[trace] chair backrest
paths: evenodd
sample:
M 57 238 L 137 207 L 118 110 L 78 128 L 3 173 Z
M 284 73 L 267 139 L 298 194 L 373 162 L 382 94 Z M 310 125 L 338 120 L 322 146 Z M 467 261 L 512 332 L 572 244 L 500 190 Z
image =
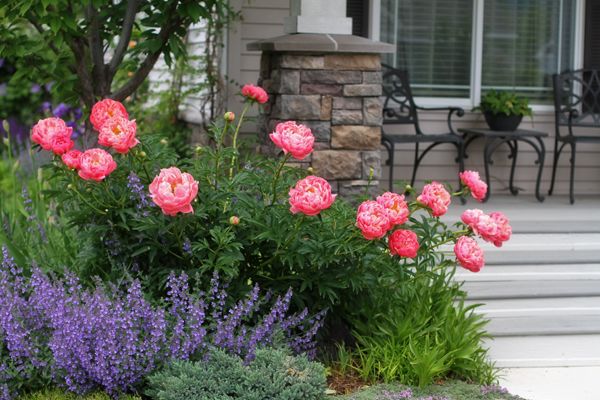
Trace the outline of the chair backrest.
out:
M 417 109 L 414 102 L 407 71 L 397 69 L 382 63 L 383 71 L 383 94 L 385 98 L 383 105 L 383 124 L 414 124 L 418 134 L 420 131 L 418 121 Z
M 600 127 L 600 70 L 589 69 L 591 70 L 578 70 L 565 72 L 553 75 L 555 115 L 557 125 L 568 126 L 593 127 Z

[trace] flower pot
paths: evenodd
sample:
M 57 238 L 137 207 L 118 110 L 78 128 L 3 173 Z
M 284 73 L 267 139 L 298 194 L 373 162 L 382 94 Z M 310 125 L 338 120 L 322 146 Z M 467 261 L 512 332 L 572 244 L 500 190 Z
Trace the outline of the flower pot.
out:
M 523 117 L 522 115 L 516 115 L 494 114 L 488 111 L 484 113 L 485 119 L 490 129 L 496 131 L 513 131 L 517 129 Z

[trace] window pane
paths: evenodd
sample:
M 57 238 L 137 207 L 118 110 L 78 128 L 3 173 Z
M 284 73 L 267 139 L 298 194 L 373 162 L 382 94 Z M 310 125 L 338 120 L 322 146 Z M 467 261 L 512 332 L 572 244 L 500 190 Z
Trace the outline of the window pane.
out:
M 470 93 L 471 55 L 473 0 L 381 0 L 381 40 L 396 45 L 396 53 L 385 57 L 386 62 L 399 68 L 408 70 L 414 94 L 418 96 L 447 97 L 459 97 L 468 98 Z
M 520 95 L 526 96 L 534 103 L 550 103 L 552 96 L 552 74 L 571 67 L 573 56 L 573 33 L 575 0 L 486 0 L 484 8 L 484 24 L 482 82 L 482 90 L 493 88 L 517 91 Z

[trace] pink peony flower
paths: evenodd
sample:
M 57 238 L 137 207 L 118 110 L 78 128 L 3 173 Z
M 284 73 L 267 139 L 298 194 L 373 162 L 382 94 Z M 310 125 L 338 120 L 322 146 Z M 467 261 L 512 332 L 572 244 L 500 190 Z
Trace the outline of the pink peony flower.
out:
M 78 150 L 72 150 L 62 155 L 61 158 L 63 162 L 68 168 L 77 170 L 80 169 L 82 152 Z
M 478 235 L 484 240 L 493 244 L 498 247 L 502 247 L 502 243 L 510 239 L 512 233 L 512 229 L 506 216 L 500 212 L 495 212 L 488 215 L 477 209 L 470 210 L 466 210 L 461 217 L 462 221 L 470 227 L 474 233 Z
M 509 240 L 511 236 L 512 232 L 512 227 L 510 226 L 508 218 L 504 214 L 500 212 L 493 212 L 489 215 L 496 223 L 498 227 L 497 233 L 492 242 L 496 247 L 501 247 L 504 242 Z
M 391 227 L 391 225 L 387 210 L 380 204 L 375 201 L 369 200 L 370 201 L 365 201 L 358 206 L 356 224 L 366 239 L 371 240 L 383 237 Z
M 331 187 L 325 179 L 315 176 L 309 176 L 299 180 L 294 188 L 290 189 L 289 194 L 290 211 L 295 214 L 300 212 L 306 215 L 313 216 L 318 214 L 323 210 L 329 208 L 337 196 L 331 193 Z
M 391 226 L 404 224 L 408 219 L 410 212 L 407 204 L 405 200 L 405 196 L 401 195 L 391 192 L 386 192 L 381 195 L 377 197 L 377 203 L 381 204 L 386 210 Z
M 461 220 L 472 228 L 474 227 L 481 216 L 484 215 L 483 211 L 479 209 L 468 209 L 463 212 L 461 216 Z
M 193 176 L 188 173 L 183 173 L 175 167 L 165 169 L 161 169 L 159 175 L 155 177 L 149 187 L 149 191 L 153 200 L 162 210 L 164 214 L 174 216 L 178 213 L 192 213 L 193 211 L 191 204 L 196 197 L 198 192 L 198 182 L 194 180 Z
M 274 132 L 269 135 L 274 144 L 283 150 L 286 155 L 289 152 L 295 159 L 302 160 L 313 151 L 313 147 L 315 139 L 310 129 L 302 124 L 298 124 L 292 120 L 277 124 Z
M 241 92 L 242 95 L 251 101 L 255 101 L 261 104 L 267 103 L 268 96 L 265 90 L 261 87 L 250 84 L 247 84 L 242 87 Z
M 40 145 L 45 150 L 52 151 L 56 154 L 64 154 L 73 147 L 74 143 L 71 139 L 72 128 L 67 126 L 63 119 L 52 117 L 38 121 L 33 127 L 31 137 L 32 141 Z
M 101 181 L 116 169 L 117 165 L 109 153 L 102 149 L 96 148 L 92 148 L 83 153 L 80 158 L 79 176 L 85 180 L 90 180 Z
M 101 127 L 108 119 L 119 116 L 128 119 L 129 117 L 127 112 L 123 104 L 117 101 L 110 99 L 105 99 L 98 102 L 93 105 L 90 117 L 90 121 L 92 124 L 95 130 L 100 131 Z
M 477 243 L 473 238 L 466 236 L 462 236 L 457 241 L 454 247 L 454 252 L 461 266 L 473 272 L 479 272 L 484 265 L 485 262 L 483 252 Z
M 99 131 L 98 143 L 103 146 L 111 147 L 116 151 L 122 154 L 126 154 L 130 149 L 136 146 L 139 142 L 136 136 L 136 130 L 137 128 L 135 120 L 129 120 L 121 116 L 116 116 L 105 120 Z
M 408 230 L 400 229 L 395 231 L 389 236 L 388 240 L 388 244 L 391 254 L 401 256 L 399 257 L 415 258 L 419 249 L 419 244 L 417 236 L 415 232 Z
M 479 201 L 483 201 L 486 195 L 487 191 L 487 184 L 481 180 L 478 172 L 474 171 L 464 171 L 459 174 L 461 182 L 466 185 L 474 198 Z
M 64 154 L 71 150 L 74 146 L 74 141 L 68 136 L 56 136 L 52 138 L 52 150 L 55 154 L 60 155 Z
M 424 186 L 421 194 L 417 197 L 417 201 L 431 209 L 433 216 L 438 217 L 443 215 L 446 213 L 451 201 L 451 196 L 442 184 L 435 181 Z

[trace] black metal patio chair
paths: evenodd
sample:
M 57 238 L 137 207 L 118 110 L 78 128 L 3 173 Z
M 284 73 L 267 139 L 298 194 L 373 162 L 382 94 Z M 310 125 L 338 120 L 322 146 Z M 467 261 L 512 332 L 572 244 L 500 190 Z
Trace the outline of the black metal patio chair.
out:
M 428 152 L 437 146 L 445 143 L 455 145 L 457 152 L 456 161 L 459 165 L 459 172 L 464 171 L 464 138 L 454 130 L 452 124 L 453 113 L 460 117 L 464 115 L 464 109 L 457 107 L 420 107 L 415 104 L 409 82 L 407 71 L 397 69 L 383 63 L 383 93 L 385 97 L 383 108 L 383 120 L 382 143 L 386 148 L 388 153 L 388 159 L 387 163 L 390 167 L 389 176 L 389 190 L 393 192 L 393 184 L 394 156 L 396 144 L 409 143 L 415 143 L 415 151 L 413 169 L 410 184 L 414 186 L 417 170 L 421 162 Z M 447 110 L 448 132 L 431 134 L 423 132 L 419 123 L 418 110 L 427 111 L 436 111 Z M 386 129 L 386 125 L 414 125 L 414 133 L 391 134 Z M 421 143 L 428 146 L 423 150 L 419 149 Z
M 557 164 L 561 153 L 565 146 L 569 145 L 571 149 L 570 168 L 570 184 L 569 189 L 570 203 L 574 204 L 574 177 L 577 143 L 600 143 L 600 70 L 575 70 L 553 75 L 555 115 L 555 143 L 551 183 L 549 191 L 550 196 L 553 193 L 556 175 Z M 574 128 L 584 128 L 585 131 L 575 132 Z

